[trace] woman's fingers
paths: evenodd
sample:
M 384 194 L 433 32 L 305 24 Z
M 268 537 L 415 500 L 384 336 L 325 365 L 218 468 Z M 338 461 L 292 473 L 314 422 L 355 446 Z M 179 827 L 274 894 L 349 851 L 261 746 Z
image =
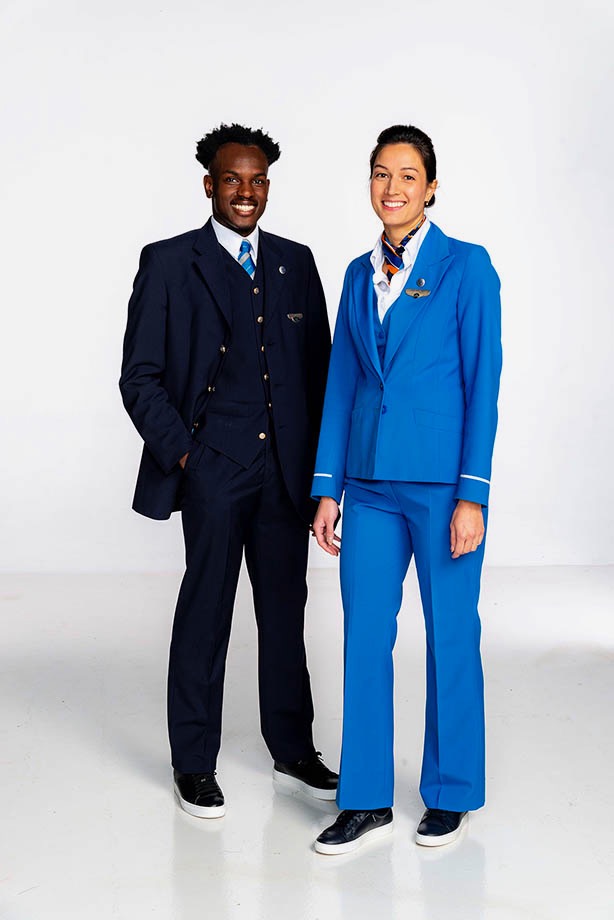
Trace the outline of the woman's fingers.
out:
M 314 521 L 313 528 L 314 535 L 320 547 L 329 554 L 335 556 L 339 555 L 339 548 L 335 546 L 335 542 L 340 543 L 340 540 L 334 532 L 334 528 L 338 514 L 338 508 L 336 502 L 332 508 L 330 504 L 320 505 Z
M 473 503 L 459 502 L 452 517 L 450 525 L 450 547 L 452 558 L 456 559 L 465 554 L 476 551 L 481 544 L 484 536 L 484 529 L 483 514 L 480 506 Z

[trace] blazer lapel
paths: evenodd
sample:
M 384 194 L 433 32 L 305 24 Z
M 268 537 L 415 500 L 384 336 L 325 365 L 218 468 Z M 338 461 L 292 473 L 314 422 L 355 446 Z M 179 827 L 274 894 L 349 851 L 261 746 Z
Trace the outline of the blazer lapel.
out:
M 219 245 L 210 219 L 197 233 L 193 248 L 194 254 L 194 264 L 229 326 L 232 325 L 231 305 L 230 294 L 224 267 L 223 261 L 220 257 Z
M 452 259 L 449 252 L 448 239 L 435 224 L 431 224 L 406 284 L 394 309 L 402 312 L 391 322 L 386 351 L 384 373 L 386 373 L 398 350 L 414 322 L 430 305 L 435 295 L 436 290 Z M 415 291 L 430 291 L 426 296 L 414 296 Z
M 375 292 L 372 279 L 373 271 L 370 259 L 370 253 L 366 253 L 362 258 L 360 269 L 356 272 L 352 292 L 358 335 L 365 354 L 377 375 L 382 379 L 382 370 L 375 340 L 374 320 L 373 316 Z

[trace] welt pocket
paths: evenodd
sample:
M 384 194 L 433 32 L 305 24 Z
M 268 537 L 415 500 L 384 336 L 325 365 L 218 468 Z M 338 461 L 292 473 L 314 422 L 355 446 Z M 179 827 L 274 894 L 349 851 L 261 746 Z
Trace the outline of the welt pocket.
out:
M 415 420 L 417 425 L 437 430 L 453 432 L 461 432 L 463 425 L 463 418 L 458 416 L 445 414 L 428 410 L 414 408 L 413 411 Z

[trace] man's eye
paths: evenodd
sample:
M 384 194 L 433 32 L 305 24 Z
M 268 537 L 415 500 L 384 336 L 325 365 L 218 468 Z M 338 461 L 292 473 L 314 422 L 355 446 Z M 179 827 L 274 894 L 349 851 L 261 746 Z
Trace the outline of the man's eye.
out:
M 264 185 L 264 180 L 262 179 L 255 179 L 254 182 L 255 185 Z
M 375 174 L 375 178 L 387 178 L 387 174 L 383 172 L 380 172 Z
M 413 182 L 415 179 L 416 178 L 412 175 L 406 175 L 405 174 L 404 179 L 411 179 Z
M 238 181 L 236 177 L 235 177 L 230 176 L 225 178 L 225 182 L 230 183 L 235 183 Z

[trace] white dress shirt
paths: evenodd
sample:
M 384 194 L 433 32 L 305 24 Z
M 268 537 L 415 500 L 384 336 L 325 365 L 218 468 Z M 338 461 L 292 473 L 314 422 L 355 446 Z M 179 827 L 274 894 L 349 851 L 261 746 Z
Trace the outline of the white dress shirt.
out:
M 387 311 L 399 297 L 408 279 L 417 257 L 421 245 L 430 227 L 428 216 L 421 227 L 410 240 L 405 248 L 403 255 L 403 268 L 394 274 L 389 284 L 388 279 L 383 270 L 384 253 L 380 234 L 370 258 L 374 270 L 373 283 L 377 297 L 378 312 L 381 323 Z
M 250 235 L 245 237 L 219 223 L 213 216 L 211 219 L 213 228 L 217 239 L 220 245 L 224 247 L 234 259 L 238 261 L 241 243 L 245 240 L 249 241 L 252 247 L 250 254 L 253 264 L 257 264 L 259 232 L 258 226 L 256 226 Z

